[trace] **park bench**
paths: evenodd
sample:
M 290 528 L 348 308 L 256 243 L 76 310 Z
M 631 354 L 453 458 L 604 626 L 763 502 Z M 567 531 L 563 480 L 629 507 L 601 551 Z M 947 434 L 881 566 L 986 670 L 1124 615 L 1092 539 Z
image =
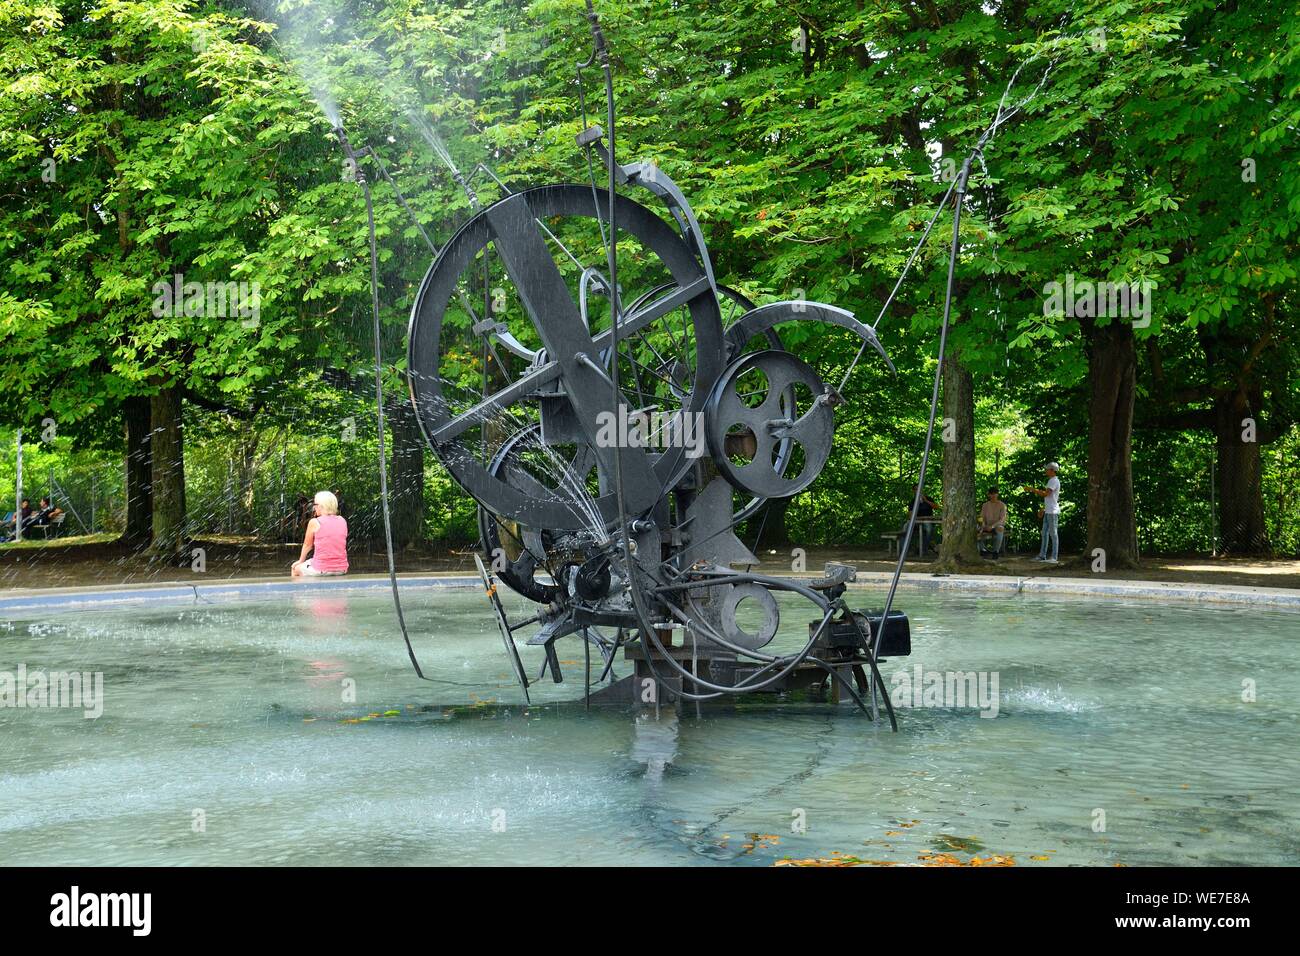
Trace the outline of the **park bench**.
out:
M 904 535 L 902 530 L 880 534 L 879 537 L 886 542 L 889 556 L 896 556 Z M 912 535 L 918 557 L 923 556 L 922 550 L 920 528 L 921 524 L 936 525 L 941 524 L 942 519 L 938 517 L 918 518 L 917 527 Z
M 29 536 L 39 531 L 44 539 L 57 536 L 63 525 L 68 514 L 64 512 L 53 517 L 49 523 L 41 525 L 33 525 L 24 528 L 24 535 Z

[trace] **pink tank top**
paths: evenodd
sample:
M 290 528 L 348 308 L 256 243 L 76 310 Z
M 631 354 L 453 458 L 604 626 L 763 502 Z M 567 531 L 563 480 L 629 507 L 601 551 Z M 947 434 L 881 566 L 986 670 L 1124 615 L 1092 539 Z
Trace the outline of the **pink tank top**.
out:
M 316 518 L 319 526 L 315 534 L 312 566 L 316 571 L 335 572 L 346 572 L 348 568 L 346 545 L 347 533 L 347 521 L 339 515 L 321 515 Z

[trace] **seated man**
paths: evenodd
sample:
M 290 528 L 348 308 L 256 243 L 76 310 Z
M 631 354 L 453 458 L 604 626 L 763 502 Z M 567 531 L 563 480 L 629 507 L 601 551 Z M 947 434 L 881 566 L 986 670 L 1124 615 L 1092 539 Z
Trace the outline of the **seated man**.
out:
M 1004 540 L 1007 508 L 1004 502 L 1000 501 L 998 487 L 988 488 L 987 499 L 982 505 L 980 515 L 980 541 L 981 553 L 996 559 L 1000 556 Z M 994 545 L 991 553 L 984 550 L 984 542 L 990 534 L 994 537 Z
M 918 519 L 933 519 L 939 506 L 922 491 L 920 497 L 917 513 L 916 535 L 919 539 L 920 552 L 924 554 L 931 552 L 935 531 L 934 524 L 928 521 L 923 522 Z M 907 516 L 900 529 L 900 535 L 904 535 L 911 519 L 912 500 L 908 499 L 907 504 Z M 900 547 L 904 541 L 900 536 Z
M 22 498 L 20 508 L 21 529 L 25 530 L 32 522 L 34 515 L 28 499 Z M 18 528 L 18 516 L 12 516 L 7 521 L 3 536 L 0 541 L 9 541 L 15 539 Z
M 53 506 L 49 498 L 45 497 L 40 500 L 40 505 L 36 513 L 24 527 L 33 526 L 50 526 L 63 512 L 60 508 Z

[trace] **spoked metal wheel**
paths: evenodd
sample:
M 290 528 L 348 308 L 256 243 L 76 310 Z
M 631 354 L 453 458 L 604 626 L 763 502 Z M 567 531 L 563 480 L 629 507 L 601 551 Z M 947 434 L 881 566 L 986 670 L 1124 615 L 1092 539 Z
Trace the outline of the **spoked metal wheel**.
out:
M 749 354 L 727 368 L 714 390 L 705 414 L 715 465 L 733 486 L 760 498 L 789 497 L 809 487 L 829 457 L 834 428 L 834 413 L 830 404 L 819 400 L 824 384 L 810 365 L 787 351 L 768 350 Z M 743 439 L 728 447 L 733 436 Z
M 564 531 L 614 525 L 618 513 L 613 476 L 618 455 L 629 516 L 646 513 L 692 464 L 683 447 L 629 447 L 608 429 L 627 411 L 654 409 L 699 417 L 725 362 L 719 305 L 697 259 L 677 233 L 649 210 L 624 196 L 614 198 L 619 239 L 619 285 L 624 288 L 670 288 L 623 314 L 619 327 L 621 392 L 616 402 L 610 379 L 612 334 L 607 290 L 597 297 L 604 262 L 601 226 L 608 226 L 608 194 L 583 185 L 555 185 L 524 191 L 499 201 L 469 220 L 444 248 L 424 278 L 412 310 L 407 368 L 413 402 L 427 441 L 458 483 L 493 514 L 526 527 Z M 596 478 L 581 492 L 570 481 L 525 488 L 491 467 L 504 441 L 533 427 L 537 446 L 587 446 L 595 463 Z M 468 287 L 486 314 L 468 313 L 459 296 Z M 490 373 L 483 366 L 483 335 L 504 348 L 490 348 Z
M 573 533 L 526 527 L 512 519 L 500 517 L 479 506 L 478 517 L 481 542 L 495 574 L 517 593 L 538 603 L 551 603 L 559 594 L 559 584 L 537 580 L 537 571 L 546 571 L 555 582 L 564 567 L 585 560 L 584 543 Z M 578 498 L 578 493 L 561 485 L 579 481 L 591 492 L 596 481 L 596 462 L 590 447 L 585 445 L 551 448 L 540 445 L 538 425 L 526 428 L 507 440 L 494 457 L 490 470 L 492 476 L 532 496 L 542 498 Z
M 723 322 L 724 337 L 735 338 L 727 335 L 728 331 L 735 328 L 742 317 L 756 308 L 756 304 L 740 291 L 722 284 L 717 286 L 719 304 Z M 783 343 L 775 328 L 769 328 L 751 337 L 750 341 L 730 344 L 738 353 L 762 350 L 783 350 Z M 734 495 L 733 525 L 739 525 L 758 512 L 768 498 L 748 495 L 738 489 Z M 778 474 L 783 474 L 789 465 L 794 449 L 789 438 L 779 440 L 772 464 Z M 648 302 L 661 297 L 672 290 L 673 286 L 665 285 L 648 291 L 628 308 L 633 312 Z M 747 435 L 734 435 L 727 440 L 729 454 L 744 454 L 753 440 Z M 786 405 L 793 405 L 796 397 L 792 390 L 785 396 Z

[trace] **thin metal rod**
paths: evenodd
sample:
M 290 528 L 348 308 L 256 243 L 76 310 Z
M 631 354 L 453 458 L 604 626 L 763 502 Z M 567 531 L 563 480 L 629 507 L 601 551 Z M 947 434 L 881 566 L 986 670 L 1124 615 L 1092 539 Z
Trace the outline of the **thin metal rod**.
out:
M 931 448 L 941 385 L 953 294 L 956 263 L 960 252 L 960 220 L 970 166 L 979 146 L 964 161 L 956 183 L 956 199 L 942 323 L 940 332 L 939 349 L 926 436 L 914 498 L 904 539 L 900 546 L 898 560 L 886 599 L 882 616 L 882 624 L 874 639 L 871 656 L 873 660 L 878 656 L 882 636 L 888 624 L 889 614 L 916 524 Z
M 23 518 L 22 513 L 22 472 L 23 462 L 22 429 L 18 428 L 16 434 L 16 457 L 15 510 L 14 515 L 15 529 L 14 542 L 21 542 Z
M 363 191 L 367 215 L 370 267 L 371 300 L 373 325 L 375 390 L 381 510 L 383 519 L 390 584 L 399 625 L 413 667 L 419 679 L 432 680 L 424 675 L 411 643 L 401 603 L 396 574 L 390 514 L 385 434 L 384 399 L 382 381 L 382 330 L 380 316 L 377 241 L 372 193 L 367 179 L 357 162 L 357 157 L 342 127 L 337 127 L 335 131 L 341 145 L 357 172 L 357 180 Z

